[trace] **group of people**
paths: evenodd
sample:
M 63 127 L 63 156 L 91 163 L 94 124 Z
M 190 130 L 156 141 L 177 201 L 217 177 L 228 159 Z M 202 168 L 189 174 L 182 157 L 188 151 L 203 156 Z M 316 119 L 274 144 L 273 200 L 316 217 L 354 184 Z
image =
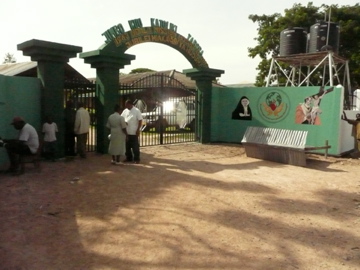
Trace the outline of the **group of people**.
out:
M 46 116 L 46 121 L 42 126 L 43 141 L 41 141 L 36 130 L 32 125 L 28 123 L 20 116 L 15 116 L 11 123 L 18 132 L 19 130 L 17 139 L 0 139 L 0 146 L 5 148 L 9 157 L 10 163 L 10 168 L 5 172 L 17 174 L 20 173 L 19 168 L 21 156 L 30 155 L 36 155 L 40 149 L 44 157 L 55 161 L 57 149 L 57 138 L 58 128 L 57 124 L 53 121 L 51 116 Z M 77 111 L 74 111 L 74 120 L 72 128 L 73 139 L 75 144 L 75 134 L 77 138 L 77 149 L 80 156 L 84 158 L 86 157 L 86 142 L 90 124 L 90 117 L 88 112 L 84 108 L 82 103 L 79 103 Z
M 109 139 L 110 140 L 109 145 L 108 152 L 112 157 L 111 163 L 116 165 L 121 164 L 121 155 L 126 157 L 122 162 L 127 162 L 140 163 L 140 150 L 139 137 L 142 124 L 142 116 L 140 111 L 133 104 L 132 100 L 126 100 L 124 111 L 117 103 L 114 107 L 114 113 L 109 116 L 107 120 L 106 127 L 110 130 Z M 68 101 L 65 110 L 65 117 L 66 121 L 65 130 L 65 153 L 69 156 L 73 156 L 77 154 L 82 158 L 86 158 L 86 151 L 87 135 L 89 131 L 90 123 L 90 116 L 88 111 L 83 106 L 83 104 L 79 104 L 76 113 L 75 112 L 72 101 Z M 77 139 L 77 153 L 75 153 L 75 136 Z
M 140 162 L 140 149 L 139 138 L 140 132 L 142 125 L 142 116 L 140 110 L 134 106 L 131 100 L 126 100 L 125 104 L 125 108 L 121 113 L 121 108 L 119 105 L 115 105 L 114 109 L 114 113 L 109 116 L 107 121 L 106 126 L 110 131 L 109 137 L 110 141 L 108 150 L 110 155 L 112 155 L 111 164 L 121 164 L 120 159 L 121 156 L 125 155 L 125 160 L 123 161 L 127 163 L 132 162 L 136 164 Z
M 53 121 L 51 116 L 47 116 L 46 121 L 42 126 L 43 139 L 41 144 L 36 129 L 19 116 L 15 116 L 11 123 L 15 129 L 19 131 L 17 139 L 2 139 L 0 136 L 0 146 L 5 148 L 9 157 L 10 163 L 10 168 L 5 172 L 14 173 L 19 173 L 20 157 L 24 155 L 36 155 L 40 148 L 45 158 L 55 161 L 57 149 L 57 133 L 59 132 L 57 124 Z M 124 162 L 140 163 L 140 151 L 139 136 L 142 123 L 142 118 L 141 113 L 133 104 L 131 100 L 127 100 L 125 104 L 126 109 L 122 111 L 120 105 L 115 105 L 114 109 L 114 113 L 110 115 L 105 126 L 110 130 L 109 138 L 110 140 L 108 152 L 112 157 L 111 164 L 121 164 L 120 157 L 125 156 Z M 86 158 L 86 149 L 87 139 L 90 127 L 90 114 L 84 107 L 83 103 L 79 102 L 75 111 L 72 101 L 68 101 L 65 110 L 65 154 L 72 156 L 78 155 L 82 158 Z M 76 153 L 75 150 L 75 137 L 76 139 Z

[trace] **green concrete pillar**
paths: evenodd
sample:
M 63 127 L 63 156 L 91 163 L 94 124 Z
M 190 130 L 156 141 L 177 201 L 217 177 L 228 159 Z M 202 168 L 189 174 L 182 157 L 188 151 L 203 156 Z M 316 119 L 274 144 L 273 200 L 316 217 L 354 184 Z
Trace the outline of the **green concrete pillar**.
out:
M 197 98 L 198 102 L 197 121 L 196 125 L 197 127 L 196 132 L 200 142 L 203 143 L 207 143 L 211 142 L 211 114 L 212 108 L 211 104 L 212 100 L 212 84 L 217 78 L 221 76 L 224 72 L 223 70 L 219 70 L 207 68 L 195 68 L 191 69 L 183 70 L 187 77 L 190 77 L 193 81 L 195 79 L 198 90 L 198 94 Z
M 122 53 L 115 54 L 110 52 L 106 52 L 99 50 L 97 50 L 80 54 L 80 58 L 84 59 L 85 63 L 91 64 L 91 68 L 96 68 L 96 94 L 97 98 L 96 102 L 97 128 L 97 152 L 102 153 L 108 153 L 108 141 L 107 136 L 110 132 L 106 127 L 106 123 L 109 115 L 113 113 L 113 109 L 115 104 L 119 103 L 119 69 L 123 68 L 125 65 L 129 65 L 135 58 L 135 56 Z
M 65 155 L 64 150 L 65 133 L 64 110 L 64 82 L 65 66 L 69 59 L 77 56 L 77 53 L 82 52 L 82 48 L 81 47 L 44 41 L 33 39 L 17 45 L 17 49 L 23 51 L 23 55 L 31 57 L 31 61 L 37 61 L 38 65 L 37 70 L 38 77 L 41 81 L 43 86 L 41 100 L 42 107 L 41 110 L 41 120 L 43 124 L 47 115 L 51 115 L 54 122 L 58 125 L 59 133 L 57 134 L 58 148 L 58 157 L 62 157 Z

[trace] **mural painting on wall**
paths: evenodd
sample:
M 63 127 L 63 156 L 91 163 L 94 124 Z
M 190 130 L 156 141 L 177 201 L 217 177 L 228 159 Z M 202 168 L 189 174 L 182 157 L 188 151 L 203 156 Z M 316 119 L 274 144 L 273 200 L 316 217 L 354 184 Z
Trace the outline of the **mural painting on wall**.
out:
M 251 109 L 249 105 L 250 103 L 249 99 L 245 96 L 243 96 L 239 101 L 235 109 L 232 113 L 232 119 L 237 120 L 252 120 L 252 114 Z
M 280 121 L 286 117 L 289 112 L 290 101 L 288 97 L 284 92 L 280 90 L 276 90 L 272 89 L 272 90 L 266 92 L 261 95 L 258 102 L 260 115 L 266 120 L 272 122 L 276 122 Z
M 326 94 L 331 92 L 333 91 L 333 87 L 330 88 L 326 90 L 325 90 L 321 86 L 319 92 L 314 94 L 315 95 L 308 96 L 304 98 L 304 102 L 299 104 L 296 108 L 295 117 L 295 123 L 300 124 L 320 125 L 321 123 L 320 118 L 320 114 L 323 112 L 320 108 L 320 104 L 322 99 L 324 98 Z

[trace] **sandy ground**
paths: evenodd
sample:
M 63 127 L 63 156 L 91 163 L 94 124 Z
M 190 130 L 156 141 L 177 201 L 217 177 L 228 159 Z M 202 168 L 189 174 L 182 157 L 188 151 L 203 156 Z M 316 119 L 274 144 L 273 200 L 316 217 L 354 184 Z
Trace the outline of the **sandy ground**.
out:
M 360 160 L 318 156 L 309 156 L 307 168 L 248 158 L 241 145 L 223 144 L 213 144 L 205 145 L 193 143 L 182 145 L 173 145 L 142 148 L 142 165 L 110 165 L 110 156 L 91 153 L 86 160 L 80 159 L 42 163 L 42 171 L 38 174 L 29 163 L 26 174 L 19 176 L 0 175 L 0 270 L 99 269 L 165 269 L 325 269 L 360 269 Z

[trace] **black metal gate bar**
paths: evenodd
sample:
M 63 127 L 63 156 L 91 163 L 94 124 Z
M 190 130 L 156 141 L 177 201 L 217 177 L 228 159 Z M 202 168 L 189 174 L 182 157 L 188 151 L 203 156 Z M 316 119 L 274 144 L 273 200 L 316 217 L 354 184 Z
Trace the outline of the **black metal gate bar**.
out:
M 195 92 L 188 89 L 179 81 L 164 74 L 154 74 L 142 78 L 131 84 L 120 84 L 119 95 L 119 104 L 124 106 L 126 98 L 134 101 L 136 107 L 140 109 L 143 114 L 144 120 L 144 125 L 140 137 L 140 146 L 150 146 L 162 144 L 170 144 L 192 142 L 197 140 L 195 133 L 195 125 L 196 111 Z M 87 151 L 92 152 L 96 151 L 96 138 L 97 122 L 95 106 L 96 94 L 96 84 L 88 81 L 65 81 L 64 86 L 64 109 L 68 100 L 72 100 L 75 108 L 79 102 L 83 103 L 85 108 L 89 111 L 91 118 L 91 125 L 88 136 Z M 153 118 L 156 120 L 149 123 L 149 117 Z M 180 104 L 183 110 L 180 114 Z M 174 108 L 167 108 L 168 104 Z
M 96 152 L 96 133 L 97 123 L 95 105 L 95 101 L 96 97 L 95 92 L 95 84 L 90 82 L 66 81 L 64 84 L 64 109 L 68 100 L 72 100 L 75 108 L 77 108 L 77 104 L 80 102 L 84 103 L 84 108 L 88 110 L 91 118 L 91 124 L 90 129 L 88 134 L 87 147 L 88 152 Z
M 164 74 L 153 74 L 142 78 L 130 84 L 120 84 L 119 97 L 120 104 L 124 104 L 126 99 L 130 99 L 134 101 L 134 105 L 141 110 L 144 119 L 142 131 L 140 137 L 140 146 L 149 146 L 163 144 L 170 144 L 192 142 L 196 141 L 195 128 L 196 108 L 195 91 L 191 91 L 179 81 Z

